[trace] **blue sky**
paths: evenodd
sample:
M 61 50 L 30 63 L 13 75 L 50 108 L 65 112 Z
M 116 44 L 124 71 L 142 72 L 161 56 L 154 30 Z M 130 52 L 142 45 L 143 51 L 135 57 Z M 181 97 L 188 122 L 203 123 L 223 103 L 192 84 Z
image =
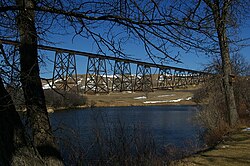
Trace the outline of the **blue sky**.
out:
M 60 36 L 53 36 L 53 42 L 59 43 L 54 45 L 56 47 L 81 51 L 95 53 L 97 53 L 91 41 L 86 39 L 84 39 L 81 37 L 76 37 L 72 42 L 72 39 L 73 33 L 71 34 Z M 212 58 L 205 55 L 199 54 L 198 55 L 194 53 L 190 52 L 187 53 L 182 51 L 176 48 L 173 50 L 177 52 L 180 51 L 180 58 L 179 56 L 180 60 L 184 63 L 180 63 L 172 62 L 167 64 L 167 65 L 184 68 L 195 70 L 202 70 L 205 63 L 206 65 L 211 59 Z M 128 52 L 133 55 L 133 57 L 142 61 L 146 61 L 150 62 L 149 57 L 145 55 L 145 53 L 142 46 L 137 43 L 139 42 L 134 42 L 136 43 L 130 43 L 125 46 L 125 52 Z M 86 57 L 76 56 L 77 64 L 77 70 L 78 74 L 85 74 L 86 71 L 87 59 Z M 53 63 L 48 61 L 47 60 L 46 67 L 41 67 L 41 76 L 46 78 L 50 78 L 52 77 L 53 67 Z M 250 21 L 248 21 L 241 29 L 239 36 L 243 38 L 250 38 Z M 244 56 L 246 60 L 250 63 L 250 47 L 246 47 L 242 49 L 241 49 L 240 53 Z M 49 59 L 54 60 L 54 52 L 45 52 L 45 53 Z M 132 65 L 132 73 L 135 73 L 135 65 Z M 247 44 L 250 42 L 248 41 L 245 43 Z M 109 72 L 110 75 L 113 72 Z

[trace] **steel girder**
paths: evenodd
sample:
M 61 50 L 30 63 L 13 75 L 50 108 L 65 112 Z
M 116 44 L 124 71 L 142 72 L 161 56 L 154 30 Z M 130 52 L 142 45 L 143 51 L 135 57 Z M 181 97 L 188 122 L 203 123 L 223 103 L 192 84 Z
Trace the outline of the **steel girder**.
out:
M 197 85 L 205 81 L 205 75 L 202 74 L 197 72 L 186 72 L 186 76 L 187 80 L 186 78 L 187 82 L 187 85 Z
M 112 87 L 112 91 L 132 91 L 133 89 L 132 84 L 132 80 L 130 64 L 131 63 L 119 61 L 115 61 L 114 69 L 113 80 Z
M 52 87 L 57 89 L 61 89 L 65 91 L 68 91 L 73 90 L 77 92 L 78 92 L 77 75 L 76 64 L 75 55 L 71 53 L 56 52 L 55 55 L 54 66 L 52 82 Z
M 168 89 L 178 87 L 185 87 L 189 85 L 197 85 L 204 82 L 207 79 L 209 79 L 209 74 L 199 73 L 201 72 L 196 72 L 188 70 L 184 70 L 168 68 L 159 68 L 159 72 L 157 82 L 157 88 L 160 89 Z
M 153 91 L 153 85 L 152 81 L 151 68 L 149 66 L 145 65 L 137 64 L 136 75 L 134 85 L 134 91 L 141 91 L 148 92 Z
M 201 77 L 200 73 L 195 73 L 190 71 L 173 69 L 169 68 L 159 68 L 159 71 L 157 83 L 157 88 L 160 89 L 167 89 L 179 87 L 186 87 L 187 85 L 191 85 L 198 84 L 203 80 L 205 79 L 201 78 Z
M 175 87 L 184 87 L 188 85 L 197 85 L 202 82 L 204 81 L 203 75 L 202 74 L 197 72 L 193 72 L 182 70 L 176 70 L 174 76 L 175 79 L 174 84 Z
M 107 73 L 106 66 L 106 62 L 104 58 L 95 58 L 89 57 L 88 60 L 86 76 L 85 85 L 85 93 L 89 92 L 100 93 L 108 93 L 109 91 Z

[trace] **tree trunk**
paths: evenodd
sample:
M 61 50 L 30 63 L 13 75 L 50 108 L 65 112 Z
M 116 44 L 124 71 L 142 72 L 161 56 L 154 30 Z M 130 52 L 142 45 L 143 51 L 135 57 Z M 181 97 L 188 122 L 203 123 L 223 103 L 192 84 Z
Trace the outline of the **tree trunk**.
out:
M 229 111 L 228 120 L 230 124 L 232 127 L 236 125 L 238 120 L 238 112 L 237 112 L 235 100 L 234 93 L 232 78 L 230 78 L 232 74 L 231 71 L 231 64 L 230 59 L 228 46 L 227 48 L 223 41 L 222 45 L 223 45 L 222 49 L 226 50 L 222 52 L 221 55 L 223 67 L 223 83 L 225 95 L 226 104 L 227 106 L 227 110 Z
M 24 93 L 25 101 L 28 117 L 32 130 L 34 144 L 42 157 L 50 164 L 55 164 L 62 165 L 60 153 L 53 137 L 48 115 L 46 106 L 44 93 L 42 87 L 41 80 L 39 74 L 38 54 L 37 47 L 37 34 L 35 24 L 35 14 L 34 10 L 30 10 L 27 8 L 34 8 L 34 0 L 16 0 L 17 6 L 21 8 L 19 14 L 16 18 L 20 37 L 20 43 L 19 51 L 20 55 L 21 77 L 22 88 Z
M 220 51 L 222 61 L 223 77 L 223 82 L 225 98 L 227 108 L 228 112 L 228 119 L 229 123 L 232 127 L 236 125 L 238 120 L 238 113 L 236 107 L 235 99 L 234 94 L 233 83 L 230 77 L 232 76 L 232 70 L 230 58 L 228 42 L 227 37 L 226 27 L 227 9 L 228 11 L 226 2 L 224 2 L 224 5 L 221 12 L 219 6 L 215 4 L 213 7 L 214 20 L 216 28 L 219 41 Z
M 43 166 L 44 164 L 40 157 L 32 147 L 27 142 L 25 135 L 25 130 L 23 125 L 20 119 L 19 115 L 16 111 L 15 107 L 11 98 L 9 94 L 4 87 L 1 76 L 0 79 L 0 133 L 0 166 L 9 165 L 17 166 L 22 165 L 32 165 Z

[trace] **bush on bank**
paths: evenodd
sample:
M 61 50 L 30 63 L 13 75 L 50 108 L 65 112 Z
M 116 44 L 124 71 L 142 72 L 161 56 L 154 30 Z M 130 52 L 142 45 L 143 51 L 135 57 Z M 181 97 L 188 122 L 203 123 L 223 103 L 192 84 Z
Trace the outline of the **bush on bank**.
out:
M 65 92 L 61 90 L 57 90 L 48 89 L 44 90 L 46 104 L 48 107 L 59 108 L 71 108 L 73 107 L 85 105 L 87 102 L 87 98 L 75 92 Z M 25 102 L 22 89 L 18 88 L 20 89 L 9 90 L 9 92 L 12 98 L 15 105 L 16 109 L 21 111 L 25 110 Z
M 57 108 L 63 107 L 66 108 L 70 108 L 78 106 L 85 105 L 87 101 L 86 97 L 82 96 L 81 95 L 74 92 L 65 92 L 61 90 L 44 90 L 45 97 L 46 101 L 46 105 L 50 107 Z
M 227 107 L 225 102 L 225 98 L 224 96 L 222 79 L 220 75 L 218 75 L 211 78 L 204 83 L 200 89 L 195 92 L 193 100 L 200 106 L 201 111 L 197 114 L 196 119 L 200 125 L 206 129 L 204 136 L 205 141 L 208 146 L 213 146 L 223 139 L 223 136 L 227 134 L 230 130 L 228 123 Z M 233 81 L 234 87 L 235 97 L 237 109 L 240 119 L 240 123 L 250 123 L 250 116 L 249 112 L 250 108 L 250 79 L 246 77 L 238 77 Z

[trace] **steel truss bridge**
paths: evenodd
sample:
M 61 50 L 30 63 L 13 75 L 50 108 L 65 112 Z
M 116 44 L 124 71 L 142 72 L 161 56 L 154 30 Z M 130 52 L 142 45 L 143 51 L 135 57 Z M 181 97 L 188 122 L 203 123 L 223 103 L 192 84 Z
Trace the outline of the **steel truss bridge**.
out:
M 85 85 L 84 92 L 86 93 L 90 92 L 95 93 L 108 93 L 111 91 L 140 91 L 149 92 L 154 90 L 152 89 L 172 89 L 178 87 L 185 87 L 189 85 L 197 85 L 205 81 L 210 75 L 209 73 L 198 71 L 175 67 L 152 63 L 144 62 L 128 59 L 84 52 L 41 45 L 38 45 L 38 49 L 42 50 L 51 51 L 55 54 L 53 74 L 52 81 L 52 86 L 59 89 L 63 89 L 65 91 L 70 91 L 73 87 L 78 90 L 78 82 L 76 64 L 76 56 L 84 56 L 88 58 L 87 64 L 87 68 L 85 78 Z M 0 39 L 0 44 L 13 45 L 17 48 L 21 44 L 16 41 L 6 40 Z M 156 68 L 158 71 L 156 82 L 156 87 L 153 86 L 153 80 L 151 70 L 152 68 Z M 110 65 L 112 64 L 113 75 L 111 80 L 108 78 L 107 63 L 108 60 Z M 131 64 L 136 65 L 136 70 L 135 75 L 132 75 L 131 68 Z M 4 53 L 3 47 L 2 47 L 1 52 Z

